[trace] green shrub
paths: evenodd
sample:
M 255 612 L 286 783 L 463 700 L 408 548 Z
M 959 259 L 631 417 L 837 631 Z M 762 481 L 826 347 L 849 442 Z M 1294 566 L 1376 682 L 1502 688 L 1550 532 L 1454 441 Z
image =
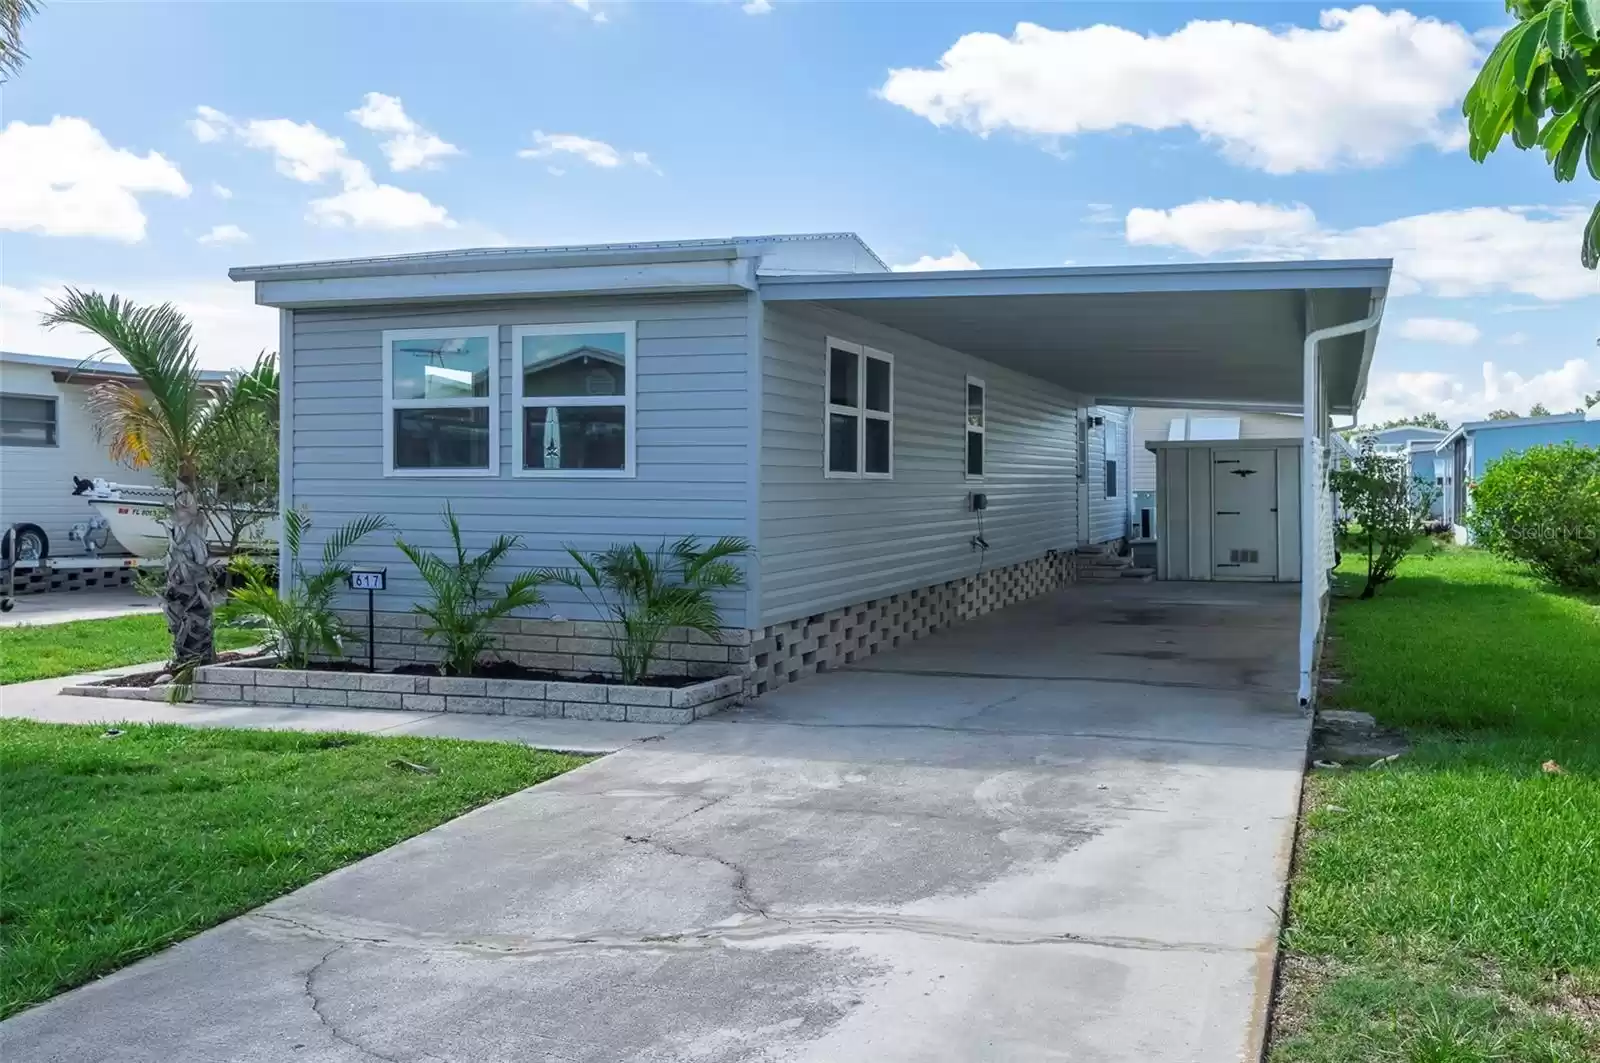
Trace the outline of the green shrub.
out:
M 288 592 L 281 595 L 272 573 L 250 554 L 234 555 L 228 567 L 241 581 L 218 612 L 219 619 L 237 627 L 261 629 L 267 642 L 284 666 L 304 670 L 315 652 L 339 657 L 351 632 L 334 611 L 334 601 L 351 569 L 341 555 L 367 535 L 388 525 L 384 517 L 369 515 L 354 519 L 333 533 L 323 544 L 320 570 L 311 574 L 299 562 L 303 534 L 311 525 L 310 517 L 292 508 L 284 514 L 283 529 L 291 567 Z
M 1504 557 L 1526 563 L 1545 578 L 1568 588 L 1600 590 L 1600 450 L 1568 443 L 1539 446 L 1494 460 L 1472 490 L 1472 511 L 1467 518 L 1477 543 Z
M 459 524 L 448 502 L 442 514 L 453 545 L 453 557 L 442 558 L 397 539 L 396 545 L 415 566 L 428 589 L 428 601 L 414 605 L 414 611 L 428 621 L 421 628 L 424 635 L 442 647 L 444 659 L 440 671 L 446 675 L 469 676 L 483 653 L 493 644 L 492 623 L 518 609 L 543 604 L 541 586 L 547 575 L 533 570 L 521 572 L 496 592 L 488 586 L 488 577 L 507 553 L 519 546 L 520 536 L 499 535 L 482 553 L 470 558 L 464 548 Z
M 613 621 L 617 634 L 613 641 L 613 655 L 624 683 L 633 683 L 648 675 L 665 635 L 673 628 L 690 628 L 720 641 L 721 618 L 712 598 L 713 591 L 741 586 L 744 575 L 731 559 L 748 551 L 748 541 L 735 537 L 723 537 L 702 550 L 696 537 L 686 537 L 648 553 L 637 544 L 614 544 L 605 551 L 586 556 L 570 546 L 566 547 L 579 569 L 548 571 L 549 578 L 580 590 L 595 610 Z
M 1365 553 L 1368 573 L 1360 598 L 1373 598 L 1379 586 L 1392 580 L 1399 563 L 1425 533 L 1437 491 L 1432 484 L 1410 475 L 1407 461 L 1378 453 L 1370 437 L 1362 440 L 1357 458 L 1346 468 L 1333 470 L 1329 479 L 1347 516 L 1341 528 L 1340 551 Z

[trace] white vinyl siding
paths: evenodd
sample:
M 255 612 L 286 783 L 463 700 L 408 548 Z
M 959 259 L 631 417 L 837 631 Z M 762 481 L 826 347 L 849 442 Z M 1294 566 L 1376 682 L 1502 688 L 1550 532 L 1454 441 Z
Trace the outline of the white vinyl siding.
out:
M 52 555 L 69 555 L 81 552 L 79 544 L 67 541 L 71 525 L 91 520 L 95 513 L 81 498 L 72 495 L 74 475 L 89 479 L 100 477 L 113 481 L 149 483 L 154 479 L 148 470 L 135 472 L 111 459 L 106 444 L 96 437 L 96 420 L 85 402 L 87 389 L 84 385 L 54 381 L 50 367 L 12 362 L 0 363 L 0 390 L 7 394 L 55 398 L 56 441 L 54 446 L 0 446 L 0 521 L 6 525 L 22 522 L 35 523 L 49 536 Z
M 1095 405 L 1088 410 L 1091 417 L 1100 419 L 1101 423 L 1087 429 L 1087 484 L 1089 499 L 1089 543 L 1104 543 L 1123 537 L 1128 533 L 1127 503 L 1123 497 L 1126 493 L 1126 453 L 1128 408 Z M 1108 492 L 1108 473 L 1112 471 L 1108 463 L 1115 463 L 1115 494 Z
M 772 623 L 931 584 L 1041 556 L 1050 549 L 1070 549 L 1076 542 L 1074 424 L 1079 400 L 1064 389 L 847 314 L 804 306 L 767 304 L 764 309 L 760 485 L 761 623 Z M 824 472 L 825 360 L 819 356 L 829 336 L 894 354 L 895 451 L 892 482 L 829 478 Z M 981 557 L 970 545 L 979 520 L 968 505 L 973 484 L 965 478 L 965 380 L 970 374 L 986 381 L 986 476 L 980 487 L 990 498 L 983 531 L 992 548 Z
M 307 508 L 315 523 L 306 548 L 312 557 L 328 531 L 358 515 L 381 512 L 409 542 L 438 551 L 448 543 L 439 513 L 448 499 L 464 528 L 469 548 L 479 549 L 500 532 L 523 536 L 523 546 L 506 558 L 501 574 L 542 566 L 571 566 L 562 544 L 593 551 L 618 541 L 651 544 L 685 535 L 749 537 L 749 303 L 745 296 L 520 300 L 422 307 L 297 310 L 292 315 L 293 340 L 288 361 L 293 417 L 284 442 L 293 455 L 293 503 Z M 624 479 L 513 477 L 511 332 L 515 326 L 568 324 L 597 321 L 636 321 L 635 476 Z M 405 481 L 384 477 L 381 335 L 387 329 L 493 327 L 499 349 L 498 476 L 436 477 Z M 393 534 L 372 535 L 348 556 L 353 563 L 389 566 L 389 591 L 378 596 L 378 609 L 407 612 L 422 588 L 411 565 L 392 546 Z M 575 590 L 547 586 L 548 605 L 529 615 L 586 619 L 591 614 Z M 725 623 L 744 625 L 746 594 L 737 590 L 719 598 Z

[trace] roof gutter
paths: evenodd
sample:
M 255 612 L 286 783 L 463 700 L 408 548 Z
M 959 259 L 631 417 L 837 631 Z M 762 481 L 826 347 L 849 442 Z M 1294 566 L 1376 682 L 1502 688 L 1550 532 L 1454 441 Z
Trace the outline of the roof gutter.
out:
M 1318 545 L 1317 520 L 1321 492 L 1312 485 L 1327 489 L 1322 474 L 1326 466 L 1319 452 L 1324 419 L 1318 399 L 1322 389 L 1320 347 L 1323 341 L 1375 329 L 1382 317 L 1383 302 L 1377 299 L 1367 318 L 1315 330 L 1306 335 L 1303 351 L 1303 466 L 1301 490 L 1301 610 L 1299 638 L 1299 700 L 1302 705 L 1311 705 L 1313 672 L 1323 605 L 1319 581 L 1320 551 L 1311 548 Z

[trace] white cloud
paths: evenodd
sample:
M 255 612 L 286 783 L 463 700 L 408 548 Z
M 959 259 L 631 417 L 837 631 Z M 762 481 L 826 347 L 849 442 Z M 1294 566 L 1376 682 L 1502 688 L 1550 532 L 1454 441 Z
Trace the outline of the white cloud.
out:
M 380 145 L 393 171 L 438 167 L 438 160 L 461 153 L 459 148 L 426 129 L 405 113 L 400 98 L 376 92 L 368 92 L 361 107 L 348 112 L 348 117 L 371 132 L 393 134 Z
M 982 136 L 1007 130 L 1048 139 L 1125 128 L 1152 130 L 1192 129 L 1237 163 L 1275 173 L 1328 169 L 1344 165 L 1376 165 L 1398 157 L 1419 143 L 1451 151 L 1466 144 L 1459 106 L 1483 52 L 1462 27 L 1407 13 L 1363 7 L 1322 11 L 1318 28 L 1271 28 L 1235 21 L 1194 21 L 1170 35 L 1145 35 L 1104 24 L 1064 32 L 1019 22 L 1010 38 L 987 32 L 966 33 L 945 52 L 936 68 L 892 69 L 879 94 L 939 126 L 957 126 Z
M 276 310 L 255 305 L 251 285 L 200 279 L 99 283 L 77 278 L 71 281 L 74 287 L 118 293 L 142 304 L 172 302 L 189 317 L 193 327 L 201 366 L 215 370 L 249 365 L 262 350 L 277 350 L 279 321 Z M 22 352 L 80 358 L 94 356 L 104 348 L 102 342 L 82 330 L 67 326 L 47 330 L 38 323 L 50 300 L 62 297 L 68 282 L 63 281 L 23 288 L 0 285 L 0 335 L 4 335 L 6 349 Z
M 773 6 L 770 0 L 747 0 L 741 5 L 741 9 L 745 14 L 755 15 L 768 14 L 773 11 Z
M 606 23 L 609 19 L 605 12 L 595 8 L 591 0 L 568 0 L 570 6 L 590 16 L 595 23 Z
M 536 129 L 533 133 L 534 147 L 518 150 L 519 158 L 540 159 L 570 157 L 604 169 L 613 169 L 631 165 L 661 173 L 644 151 L 624 152 L 605 142 L 573 134 L 548 134 Z
M 217 198 L 225 201 L 233 199 L 233 192 L 228 187 L 224 186 L 219 183 L 213 182 L 210 189 L 213 195 Z
M 226 114 L 212 107 L 201 105 L 196 108 L 196 117 L 185 123 L 195 138 L 202 143 L 211 143 L 221 139 L 232 130 L 232 121 Z
M 1481 330 L 1474 323 L 1456 319 L 1433 317 L 1413 317 L 1401 321 L 1397 330 L 1400 337 L 1414 341 L 1459 346 L 1472 346 L 1481 339 Z
M 914 262 L 907 264 L 893 265 L 892 270 L 902 272 L 959 271 L 981 269 L 980 265 L 958 248 L 953 248 L 950 254 L 940 257 L 924 255 Z
M 0 131 L 0 230 L 43 233 L 54 236 L 94 236 L 132 243 L 144 239 L 147 222 L 138 195 L 155 193 L 187 198 L 191 189 L 177 166 L 153 150 L 141 157 L 125 149 L 113 148 L 95 127 L 82 118 L 56 116 L 46 126 L 14 121 Z
M 272 153 L 278 172 L 299 182 L 314 184 L 334 177 L 344 189 L 340 194 L 314 199 L 309 205 L 307 218 L 315 224 L 368 229 L 397 230 L 456 226 L 446 210 L 419 193 L 376 182 L 368 165 L 348 154 L 344 141 L 309 122 L 296 122 L 285 118 L 247 120 L 239 123 L 216 109 L 201 107 L 196 110 L 218 134 L 236 136 L 247 146 Z
M 1288 206 L 1232 200 L 1207 199 L 1186 204 L 1167 210 L 1135 208 L 1126 215 L 1125 229 L 1128 243 L 1138 245 L 1176 246 L 1200 255 L 1209 255 L 1225 251 L 1272 250 L 1317 232 L 1315 214 L 1304 203 Z
M 1500 338 L 1498 342 L 1503 345 L 1510 346 L 1523 346 L 1527 344 L 1530 338 L 1526 332 L 1518 331 L 1509 334 Z
M 1527 376 L 1499 368 L 1491 361 L 1482 362 L 1481 378 L 1475 382 L 1450 372 L 1374 372 L 1361 413 L 1362 423 L 1377 423 L 1389 419 L 1433 411 L 1452 423 L 1483 418 L 1493 409 L 1510 409 L 1525 414 L 1534 404 L 1541 403 L 1554 412 L 1569 412 L 1581 406 L 1585 393 L 1600 389 L 1600 364 L 1573 357 L 1559 367 Z
M 1482 207 L 1427 213 L 1345 230 L 1322 228 L 1309 208 L 1232 201 L 1204 200 L 1165 210 L 1136 208 L 1128 213 L 1125 233 L 1130 244 L 1176 248 L 1202 255 L 1239 254 L 1271 258 L 1306 257 L 1337 258 L 1392 257 L 1396 262 L 1391 294 L 1399 296 L 1421 292 L 1444 297 L 1463 297 L 1495 292 L 1520 294 L 1549 302 L 1582 298 L 1600 292 L 1594 274 L 1581 268 L 1576 252 L 1588 210 L 1580 207 Z
M 198 238 L 199 243 L 209 245 L 231 244 L 247 242 L 251 238 L 243 229 L 234 224 L 220 224 L 212 227 L 209 231 Z
M 333 227 L 347 226 L 365 229 L 417 229 L 437 226 L 451 228 L 456 226 L 445 208 L 433 203 L 425 195 L 384 184 L 369 183 L 347 184 L 344 192 L 335 195 L 314 200 L 309 205 L 311 221 Z

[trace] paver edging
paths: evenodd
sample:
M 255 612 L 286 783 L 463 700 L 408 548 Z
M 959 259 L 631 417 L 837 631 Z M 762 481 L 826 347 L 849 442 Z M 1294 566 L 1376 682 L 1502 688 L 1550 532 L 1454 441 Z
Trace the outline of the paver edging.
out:
M 738 704 L 743 698 L 742 676 L 722 676 L 681 687 L 612 684 L 567 680 L 534 680 L 394 674 L 328 670 L 299 670 L 271 667 L 271 657 L 196 668 L 189 700 L 204 704 L 270 703 L 313 708 L 401 708 L 426 711 L 654 723 L 687 723 Z M 62 688 L 62 693 L 83 696 L 167 700 L 171 688 L 74 685 Z

